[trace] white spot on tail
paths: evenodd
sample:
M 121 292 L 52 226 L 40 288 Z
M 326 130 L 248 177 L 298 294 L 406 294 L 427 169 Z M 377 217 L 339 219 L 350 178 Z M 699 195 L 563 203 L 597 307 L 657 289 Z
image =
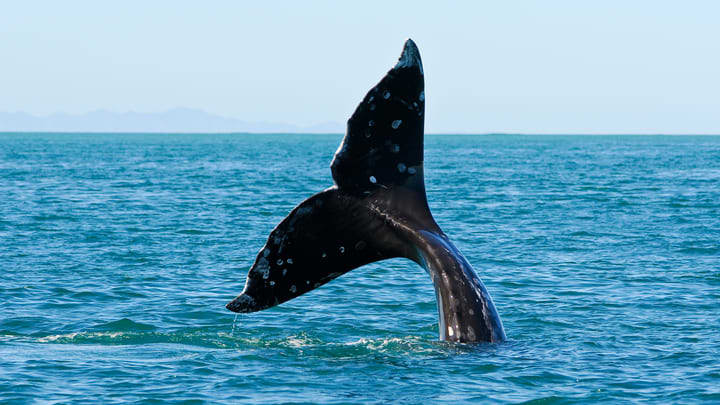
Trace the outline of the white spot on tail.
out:
M 449 336 L 453 336 L 454 335 L 454 331 L 452 327 L 450 326 L 448 326 L 448 332 Z
M 473 328 L 472 327 L 468 327 L 468 338 L 472 341 L 474 341 L 476 337 L 476 335 Z
M 254 268 L 258 273 L 260 273 L 263 279 L 267 279 L 269 276 L 270 271 L 270 267 L 268 261 L 264 258 L 260 258 L 257 262 Z

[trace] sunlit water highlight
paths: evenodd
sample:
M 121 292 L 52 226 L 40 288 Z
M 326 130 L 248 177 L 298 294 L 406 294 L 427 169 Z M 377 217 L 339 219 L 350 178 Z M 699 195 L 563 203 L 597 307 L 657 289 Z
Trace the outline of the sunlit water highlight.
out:
M 148 401 L 373 403 L 402 402 L 536 401 L 542 403 L 629 401 L 674 402 L 720 402 L 720 137 L 428 136 L 426 143 L 426 179 L 430 204 L 438 222 L 478 271 L 495 300 L 510 340 L 504 344 L 467 346 L 438 342 L 434 293 L 428 275 L 408 260 L 393 260 L 360 268 L 313 292 L 268 311 L 236 317 L 223 306 L 241 291 L 246 272 L 270 231 L 299 201 L 331 184 L 329 164 L 341 135 L 0 134 L 0 402 L 53 401 L 107 402 Z

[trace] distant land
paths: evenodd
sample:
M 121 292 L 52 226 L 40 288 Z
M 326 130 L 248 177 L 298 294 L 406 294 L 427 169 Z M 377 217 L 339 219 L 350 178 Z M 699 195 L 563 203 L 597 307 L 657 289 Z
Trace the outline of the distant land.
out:
M 0 112 L 0 132 L 154 132 L 191 133 L 244 132 L 267 133 L 343 133 L 346 125 L 336 122 L 330 122 L 307 126 L 301 126 L 283 123 L 267 122 L 250 122 L 209 113 L 198 109 L 176 108 L 162 112 L 145 113 L 139 112 L 128 112 L 120 113 L 103 110 L 99 110 L 81 114 L 56 113 L 44 116 L 38 116 L 22 112 Z
M 247 121 L 210 113 L 200 109 L 184 108 L 175 108 L 160 112 L 116 112 L 105 110 L 97 110 L 81 114 L 57 113 L 46 115 L 36 115 L 24 112 L 0 112 L 0 132 L 60 132 L 109 133 L 298 133 L 321 134 L 325 133 L 342 134 L 346 129 L 345 123 L 331 121 L 305 126 L 281 122 Z M 720 135 L 709 133 L 683 133 L 675 131 L 661 132 L 631 130 L 627 132 L 586 130 L 574 132 L 562 131 L 541 131 L 526 132 L 513 130 L 501 131 L 473 131 L 429 132 L 435 134 L 506 134 L 529 135 Z

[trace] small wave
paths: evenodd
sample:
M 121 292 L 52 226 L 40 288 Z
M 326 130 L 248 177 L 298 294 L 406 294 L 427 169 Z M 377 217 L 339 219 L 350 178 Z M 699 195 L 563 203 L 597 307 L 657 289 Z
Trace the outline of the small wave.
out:
M 380 351 L 390 349 L 399 349 L 397 348 L 413 349 L 428 343 L 420 340 L 419 338 L 412 336 L 401 338 L 396 337 L 392 338 L 361 338 L 356 341 L 344 343 L 342 345 L 353 347 L 362 347 L 367 349 Z
M 31 218 L 35 221 L 41 222 L 60 221 L 77 221 L 77 218 L 69 216 L 60 215 L 52 214 L 42 214 L 40 215 L 36 215 Z
M 51 335 L 38 338 L 37 341 L 41 343 L 51 343 L 55 342 L 62 343 L 68 343 L 72 342 L 79 333 L 80 332 L 72 332 L 74 333 L 63 334 Z
M 676 250 L 680 253 L 683 253 L 693 255 L 715 255 L 720 253 L 720 247 L 687 247 Z
M 117 332 L 132 331 L 149 331 L 158 329 L 155 326 L 132 321 L 132 320 L 126 318 L 122 318 L 122 319 L 94 326 L 90 330 L 109 331 Z
M 16 332 L 7 330 L 0 330 L 0 339 L 7 338 L 14 338 L 22 335 Z
M 520 404 L 527 405 L 543 405 L 558 404 L 562 404 L 570 402 L 570 398 L 553 395 L 534 399 L 523 402 Z
M 213 232 L 201 230 L 193 229 L 182 229 L 175 232 L 179 234 L 194 235 L 205 235 L 212 234 Z
M 344 358 L 383 355 L 395 356 L 438 355 L 443 356 L 465 350 L 457 345 L 425 339 L 419 336 L 383 338 L 363 338 L 347 342 L 331 342 L 303 333 L 279 337 L 234 336 L 230 333 L 199 329 L 164 332 L 153 330 L 137 330 L 141 324 L 127 320 L 123 320 L 100 325 L 109 330 L 93 330 L 37 336 L 6 334 L 5 339 L 31 341 L 36 343 L 78 345 L 90 344 L 110 346 L 160 344 L 177 344 L 209 348 L 246 351 L 263 350 L 279 351 L 291 356 L 300 354 L 320 358 Z
M 280 343 L 281 345 L 294 348 L 300 348 L 316 346 L 323 343 L 318 339 L 312 338 L 305 334 L 301 334 L 296 336 L 291 336 L 286 339 Z
M 38 337 L 33 339 L 38 343 L 67 344 L 74 345 L 91 344 L 112 346 L 119 345 L 137 345 L 166 343 L 183 344 L 193 346 L 216 348 L 232 348 L 238 346 L 231 341 L 217 334 L 211 335 L 201 333 L 183 332 L 182 331 L 166 333 L 147 331 L 149 332 L 125 331 L 101 331 L 95 332 L 85 331 L 83 332 L 75 332 Z

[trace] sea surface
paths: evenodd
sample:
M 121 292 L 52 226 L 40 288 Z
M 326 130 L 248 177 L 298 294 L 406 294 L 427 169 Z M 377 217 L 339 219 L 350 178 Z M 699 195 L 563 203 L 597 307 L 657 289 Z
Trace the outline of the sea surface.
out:
M 436 220 L 474 266 L 492 295 L 509 339 L 502 344 L 452 345 L 439 341 L 435 297 L 429 275 L 409 260 L 394 259 L 359 268 L 314 291 L 270 310 L 237 316 L 223 307 L 243 289 L 246 273 L 271 230 L 298 202 L 332 184 L 329 163 L 342 135 L 160 134 L 0 134 L 0 403 L 224 402 L 229 403 L 453 403 L 488 402 L 549 404 L 627 402 L 671 403 L 720 402 L 720 136 L 427 136 L 425 158 L 428 199 Z

